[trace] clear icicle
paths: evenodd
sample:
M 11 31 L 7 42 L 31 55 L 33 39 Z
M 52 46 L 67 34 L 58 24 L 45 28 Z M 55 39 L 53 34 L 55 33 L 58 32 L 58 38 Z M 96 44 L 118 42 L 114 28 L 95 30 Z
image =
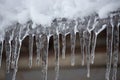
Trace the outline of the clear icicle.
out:
M 112 80 L 117 80 L 117 76 L 116 78 L 117 74 L 117 68 L 118 60 L 119 46 L 119 26 L 114 26 L 114 47 L 113 51 L 114 49 L 113 54 L 113 71 Z
M 4 40 L 0 41 L 0 66 L 1 68 L 2 59 L 3 47 L 3 41 Z
M 8 30 L 5 34 L 5 43 L 6 55 L 6 72 L 9 73 L 10 69 L 11 57 L 11 43 L 13 30 L 11 29 L 12 30 Z
M 55 80 L 58 80 L 59 76 L 59 34 L 55 34 L 53 35 L 54 41 L 54 46 L 55 58 L 55 73 L 56 77 L 55 75 Z
M 13 73 L 12 80 L 15 80 L 17 71 L 18 69 L 18 62 L 20 54 L 21 44 L 22 43 L 21 40 L 17 39 L 17 44 L 18 42 L 17 47 L 16 54 L 15 63 L 15 67 L 13 71 Z
M 74 33 L 71 33 L 71 65 L 74 66 L 75 64 L 75 43 L 76 37 L 76 33 L 72 32 Z
M 13 39 L 11 45 L 11 68 L 14 68 L 15 66 L 15 60 L 17 47 L 17 40 L 15 39 Z
M 92 46 L 91 53 L 91 62 L 93 65 L 94 61 L 95 55 L 95 50 L 97 38 L 97 36 L 93 31 L 93 34 L 91 46 Z
M 64 35 L 62 35 L 62 59 L 65 59 L 66 45 L 66 36 Z
M 86 54 L 87 64 L 87 77 L 90 77 L 90 45 L 91 33 L 87 31 L 84 32 L 85 43 L 84 41 Z
M 41 51 L 40 53 L 41 45 L 41 36 L 36 34 L 36 42 L 37 54 L 36 62 L 38 66 L 40 63 L 40 55 Z
M 117 80 L 117 72 L 118 60 L 119 46 L 119 26 L 117 22 L 119 21 L 116 21 L 114 26 L 113 39 L 113 45 L 114 43 L 113 50 L 113 67 L 112 80 Z M 117 18 L 119 17 L 117 16 L 116 15 L 115 19 L 118 20 Z
M 93 29 L 93 34 L 91 48 L 91 63 L 93 64 L 94 63 L 95 53 L 95 49 L 96 45 L 97 37 L 101 31 L 102 32 L 106 27 L 106 25 L 102 22 L 104 21 L 98 20 L 100 21 L 96 21 L 93 26 L 95 26 L 94 31 Z
M 31 69 L 32 65 L 33 53 L 33 44 L 34 38 L 33 34 L 30 34 L 29 37 L 29 66 Z
M 72 22 L 71 20 L 69 26 L 70 30 L 70 34 L 71 44 L 71 66 L 74 66 L 75 64 L 75 46 L 76 34 L 75 29 L 76 31 L 76 23 L 73 19 Z
M 81 51 L 82 57 L 82 67 L 84 64 L 84 41 L 83 32 L 81 32 L 83 31 L 79 32 L 80 42 Z
M 106 68 L 107 66 L 106 71 L 106 77 L 105 75 L 106 80 L 109 80 L 111 68 L 112 54 L 112 48 L 113 44 L 112 46 L 113 42 L 113 27 L 110 23 L 109 21 L 107 28 L 107 64 Z
M 44 52 L 40 55 L 42 55 L 42 80 L 47 80 L 47 76 L 48 64 L 48 50 L 49 44 L 49 40 L 47 36 L 43 34 L 41 37 L 42 39 L 42 52 Z

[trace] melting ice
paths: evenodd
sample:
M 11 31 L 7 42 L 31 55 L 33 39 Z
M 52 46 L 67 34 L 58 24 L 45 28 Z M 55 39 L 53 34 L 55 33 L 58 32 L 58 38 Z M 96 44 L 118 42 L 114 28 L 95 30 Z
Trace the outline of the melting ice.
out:
M 55 64 L 55 80 L 59 80 L 59 58 L 60 53 L 59 36 L 61 33 L 62 37 L 62 59 L 65 59 L 66 47 L 66 37 L 69 33 L 70 34 L 71 54 L 71 65 L 74 66 L 75 64 L 75 47 L 76 33 L 79 33 L 80 42 L 80 46 L 82 58 L 82 65 L 84 65 L 86 60 L 87 66 L 87 77 L 90 77 L 90 65 L 94 63 L 95 53 L 95 49 L 97 41 L 98 36 L 102 31 L 106 29 L 107 35 L 106 42 L 107 42 L 106 46 L 107 50 L 106 55 L 107 55 L 106 64 L 106 70 L 105 79 L 108 80 L 110 79 L 110 75 L 112 72 L 112 80 L 117 80 L 117 76 L 116 78 L 117 72 L 118 57 L 119 49 L 119 37 L 120 17 L 120 13 L 118 8 L 120 8 L 120 1 L 118 0 L 104 0 L 106 1 L 98 0 L 93 0 L 95 1 L 89 0 L 59 0 L 55 1 L 45 0 L 45 2 L 41 0 L 24 0 L 26 1 L 21 0 L 17 2 L 19 0 L 14 0 L 14 2 L 13 3 L 8 0 L 4 1 L 5 0 L 1 0 L 0 3 L 0 68 L 2 61 L 3 45 L 5 45 L 6 57 L 6 74 L 8 74 L 12 73 L 11 78 L 11 80 L 15 80 L 17 71 L 18 69 L 18 63 L 22 42 L 25 38 L 25 37 L 29 36 L 29 62 L 28 64 L 30 68 L 32 68 L 33 54 L 33 47 L 34 39 L 35 37 L 36 45 L 36 55 L 37 53 L 36 60 L 36 64 L 39 65 L 41 61 L 42 63 L 42 80 L 48 80 L 47 77 L 48 66 L 49 40 L 52 35 L 53 37 L 54 44 Z M 113 68 L 111 68 L 112 64 L 112 59 L 113 61 Z M 84 7 L 82 6 L 80 5 L 84 5 Z M 98 4 L 101 3 L 101 5 Z M 84 8 L 79 8 L 82 7 Z

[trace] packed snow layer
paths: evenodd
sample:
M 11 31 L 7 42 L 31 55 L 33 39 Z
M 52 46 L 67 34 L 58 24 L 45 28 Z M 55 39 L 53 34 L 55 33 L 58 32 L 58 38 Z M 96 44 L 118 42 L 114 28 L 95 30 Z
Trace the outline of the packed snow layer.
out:
M 2 29 L 7 27 L 5 26 L 7 26 L 14 23 L 14 22 L 18 22 L 22 24 L 26 23 L 27 21 L 32 20 L 34 23 L 39 24 L 46 25 L 50 24 L 53 19 L 56 18 L 64 17 L 69 18 L 76 18 L 81 17 L 79 18 L 86 16 L 96 13 L 98 14 L 100 18 L 104 18 L 107 17 L 109 12 L 115 11 L 120 8 L 120 0 L 0 0 L 0 30 L 4 30 Z

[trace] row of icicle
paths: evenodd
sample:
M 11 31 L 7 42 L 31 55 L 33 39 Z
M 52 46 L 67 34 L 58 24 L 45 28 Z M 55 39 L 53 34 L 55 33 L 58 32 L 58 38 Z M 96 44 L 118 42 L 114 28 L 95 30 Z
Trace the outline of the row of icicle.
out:
M 59 57 L 60 53 L 59 44 L 59 34 L 62 34 L 62 58 L 65 59 L 66 43 L 66 35 L 70 34 L 71 46 L 71 65 L 74 66 L 75 64 L 75 47 L 76 33 L 79 33 L 81 49 L 82 59 L 82 65 L 84 65 L 84 59 L 88 60 L 87 61 L 87 77 L 90 77 L 90 64 L 92 64 L 94 63 L 95 53 L 95 49 L 96 45 L 97 37 L 101 31 L 102 32 L 105 28 L 107 31 L 107 39 L 106 37 L 107 45 L 107 64 L 105 80 L 109 80 L 111 69 L 112 59 L 113 61 L 113 67 L 112 80 L 118 80 L 116 79 L 117 69 L 118 60 L 119 46 L 119 35 L 120 17 L 120 13 L 118 12 L 116 13 L 114 13 L 107 18 L 103 19 L 98 19 L 100 18 L 96 15 L 93 15 L 86 17 L 82 19 L 79 18 L 75 20 L 68 19 L 64 18 L 54 19 L 50 26 L 49 27 L 47 26 L 37 25 L 30 21 L 29 22 L 25 24 L 21 24 L 17 23 L 12 25 L 7 28 L 5 32 L 5 36 L 1 35 L 3 36 L 0 42 L 0 65 L 1 67 L 2 55 L 3 47 L 3 43 L 5 40 L 6 58 L 6 73 L 8 74 L 12 72 L 12 79 L 10 80 L 15 80 L 17 69 L 18 71 L 18 63 L 22 41 L 24 40 L 26 36 L 29 36 L 29 65 L 30 69 L 32 66 L 33 50 L 34 36 L 36 40 L 36 45 L 37 49 L 36 51 L 37 53 L 36 62 L 39 66 L 41 58 L 42 60 L 42 80 L 47 80 L 48 60 L 48 56 L 49 40 L 51 36 L 53 36 L 55 57 L 55 71 L 56 75 L 55 76 L 55 80 L 58 80 L 59 76 Z M 86 59 L 84 55 L 84 54 L 86 53 Z M 90 48 L 91 46 L 91 50 Z

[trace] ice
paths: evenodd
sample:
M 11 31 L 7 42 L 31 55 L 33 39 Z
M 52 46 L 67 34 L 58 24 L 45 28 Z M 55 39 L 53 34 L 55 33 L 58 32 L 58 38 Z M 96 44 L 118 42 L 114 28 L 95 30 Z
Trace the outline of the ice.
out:
M 100 20 L 98 20 L 94 23 L 93 27 L 94 25 L 95 27 L 93 30 L 93 34 L 91 48 L 91 63 L 93 64 L 94 63 L 95 53 L 95 49 L 96 45 L 97 37 L 99 34 L 100 33 L 106 28 L 106 26 L 104 22 Z
M 66 47 L 66 36 L 64 35 L 62 35 L 62 59 L 65 59 L 65 55 Z
M 107 40 L 106 38 L 107 44 L 107 64 L 106 68 L 107 66 L 106 71 L 106 77 L 105 75 L 106 80 L 109 80 L 111 70 L 112 56 L 112 48 L 113 44 L 112 46 L 113 42 L 113 31 L 114 27 L 112 25 L 110 21 L 109 21 L 107 25 Z
M 0 43 L 0 66 L 1 68 L 2 59 L 3 47 L 3 40 L 1 40 Z
M 68 27 L 67 21 L 67 20 L 68 19 L 64 18 L 63 17 L 62 22 L 60 26 L 60 30 L 62 35 L 62 59 L 65 59 L 66 47 L 66 37 L 67 33 L 66 35 L 67 31 L 67 25 Z
M 84 41 L 85 49 L 86 56 L 87 66 L 87 77 L 90 77 L 90 45 L 91 37 L 91 33 L 88 31 L 86 31 L 82 34 L 84 35 L 85 43 Z
M 13 29 L 9 29 L 11 30 L 6 31 L 5 36 L 5 42 L 6 56 L 6 71 L 8 74 L 10 70 L 10 66 L 11 60 L 10 61 L 11 58 L 11 42 L 13 35 Z
M 36 43 L 36 51 L 37 53 L 36 62 L 38 66 L 42 61 L 42 80 L 47 80 L 48 62 L 49 44 L 49 40 L 52 35 L 53 37 L 54 44 L 55 62 L 55 80 L 59 80 L 59 57 L 60 53 L 59 36 L 61 33 L 62 37 L 62 59 L 65 59 L 66 47 L 66 35 L 70 34 L 71 54 L 71 65 L 74 66 L 75 64 L 75 51 L 76 33 L 79 33 L 82 58 L 82 65 L 84 65 L 85 58 L 85 54 L 86 52 L 87 73 L 87 77 L 90 77 L 90 63 L 94 64 L 95 53 L 95 49 L 97 41 L 98 36 L 103 30 L 107 28 L 107 63 L 106 74 L 105 76 L 106 80 L 109 80 L 111 70 L 112 58 L 113 60 L 113 67 L 112 80 L 116 80 L 117 68 L 118 61 L 119 43 L 119 28 L 120 22 L 118 22 L 118 19 L 120 15 L 118 11 L 116 15 L 115 13 L 110 11 L 112 11 L 117 10 L 119 6 L 118 4 L 120 3 L 118 0 L 109 2 L 108 0 L 101 4 L 102 6 L 97 7 L 100 2 L 102 2 L 103 1 L 96 0 L 92 2 L 90 1 L 89 0 L 87 4 L 86 1 L 74 0 L 63 0 L 61 1 L 59 0 L 51 2 L 51 1 L 47 2 L 48 0 L 44 2 L 40 0 L 41 1 L 40 5 L 38 0 L 33 1 L 33 0 L 28 1 L 25 0 L 25 3 L 18 3 L 16 8 L 15 9 L 13 3 L 7 3 L 10 1 L 6 0 L 8 1 L 2 1 L 7 7 L 0 3 L 0 31 L 4 31 L 0 35 L 0 65 L 1 67 L 2 58 L 3 44 L 5 40 L 6 58 L 6 71 L 8 75 L 12 73 L 12 80 L 15 80 L 17 71 L 18 69 L 18 61 L 19 59 L 22 42 L 28 35 L 29 37 L 29 63 L 28 63 L 30 68 L 32 67 L 33 55 L 33 49 L 34 37 L 35 35 Z M 22 4 L 22 8 L 17 6 L 18 5 Z M 85 6 L 81 8 L 80 9 L 81 5 L 81 4 Z M 11 16 L 13 16 L 14 15 L 13 19 Z M 1 38 L 1 36 L 4 36 L 4 37 Z M 15 2 L 18 0 L 14 0 Z M 24 9 L 24 11 L 21 10 Z M 3 34 L 5 33 L 5 36 Z M 91 40 L 92 37 L 92 42 Z M 27 5 L 26 4 L 27 1 Z
M 49 43 L 46 35 L 44 34 L 42 34 L 41 37 L 42 41 L 41 46 L 42 44 L 42 51 L 41 49 L 42 53 L 41 55 L 42 59 L 42 80 L 47 80 L 47 76 L 48 64 L 48 46 L 49 48 L 48 43 Z
M 40 63 L 40 55 L 41 51 L 40 53 L 41 45 L 41 35 L 40 34 L 36 34 L 36 45 L 37 51 L 36 49 L 37 53 L 37 55 L 36 62 L 38 66 Z
M 82 57 L 82 65 L 84 65 L 84 52 L 85 54 L 84 50 L 85 46 L 84 41 L 84 35 L 83 34 L 86 29 L 87 29 L 87 25 L 88 23 L 87 19 L 83 19 L 83 20 L 78 19 L 77 22 L 78 20 L 78 31 L 80 39 L 80 44 Z
M 56 80 L 58 80 L 59 74 L 59 53 L 60 55 L 59 50 L 59 36 L 60 35 L 57 34 L 53 35 L 54 39 L 54 46 L 55 58 L 55 76 L 56 74 L 55 79 Z
M 70 22 L 69 26 L 70 30 L 70 34 L 71 44 L 71 65 L 74 66 L 75 64 L 75 47 L 76 35 L 75 28 L 76 24 L 74 20 Z
M 12 80 L 15 80 L 17 71 L 18 69 L 18 62 L 20 54 L 21 44 L 22 43 L 21 40 L 20 41 L 18 37 L 17 44 L 18 42 L 17 46 L 16 55 L 15 62 L 15 66 L 13 70 Z
M 59 44 L 59 33 L 58 26 L 56 18 L 53 22 L 53 28 L 54 26 L 53 30 L 54 34 L 53 35 L 54 46 L 55 60 L 55 80 L 58 80 L 59 78 L 59 57 L 60 53 L 59 49 L 60 51 Z
M 113 67 L 112 80 L 117 80 L 117 73 L 118 61 L 119 47 L 119 28 L 118 21 L 119 15 L 117 15 L 113 17 L 113 23 L 114 27 L 113 36 Z
M 33 53 L 33 47 L 34 37 L 31 33 L 29 36 L 29 66 L 31 69 L 32 65 Z

